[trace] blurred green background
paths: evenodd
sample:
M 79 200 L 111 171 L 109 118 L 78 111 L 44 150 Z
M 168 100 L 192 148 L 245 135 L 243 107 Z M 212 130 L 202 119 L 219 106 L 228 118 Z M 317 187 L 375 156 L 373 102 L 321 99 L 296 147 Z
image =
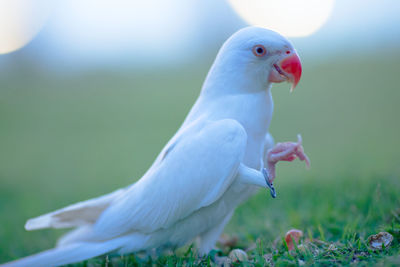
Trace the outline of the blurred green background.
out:
M 85 68 L 71 71 L 54 71 L 39 64 L 40 58 L 32 58 L 22 51 L 7 59 L 10 65 L 3 65 L 0 78 L 0 260 L 6 261 L 52 247 L 56 239 L 63 231 L 47 230 L 27 233 L 23 227 L 26 220 L 72 203 L 100 195 L 130 184 L 140 178 L 182 122 L 199 94 L 202 83 L 222 41 L 218 40 L 209 46 L 206 53 L 197 55 L 199 59 L 169 65 L 141 68 L 134 64 L 119 68 L 107 66 Z M 390 42 L 362 51 L 344 49 L 333 54 L 327 49 L 320 48 L 318 58 L 312 56 L 312 51 L 306 49 L 307 40 L 294 40 L 294 45 L 299 44 L 304 70 L 301 82 L 293 94 L 289 94 L 289 84 L 280 84 L 273 87 L 275 110 L 270 130 L 276 141 L 294 141 L 298 133 L 302 133 L 305 149 L 311 160 L 311 169 L 307 171 L 301 162 L 278 164 L 276 186 L 279 198 L 272 200 L 264 189 L 238 210 L 226 230 L 230 234 L 254 238 L 261 234 L 272 239 L 282 234 L 290 227 L 302 227 L 316 230 L 321 223 L 336 225 L 326 234 L 334 238 L 337 231 L 344 235 L 346 226 L 363 229 L 365 233 L 371 234 L 387 221 L 387 216 L 400 207 L 399 184 L 400 167 L 398 158 L 400 130 L 399 120 L 400 110 L 399 99 L 400 50 Z

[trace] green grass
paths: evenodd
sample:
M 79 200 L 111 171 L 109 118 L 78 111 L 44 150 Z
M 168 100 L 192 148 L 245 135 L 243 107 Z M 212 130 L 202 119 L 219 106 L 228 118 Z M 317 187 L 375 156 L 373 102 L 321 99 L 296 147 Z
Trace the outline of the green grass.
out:
M 278 198 L 273 200 L 264 189 L 239 208 L 224 232 L 238 238 L 237 248 L 249 249 L 250 261 L 248 265 L 265 265 L 262 255 L 271 254 L 275 266 L 300 265 L 301 261 L 308 265 L 400 265 L 400 259 L 400 196 L 400 172 L 398 155 L 400 130 L 399 117 L 400 113 L 398 77 L 400 54 L 393 52 L 390 56 L 376 57 L 367 56 L 342 59 L 314 66 L 304 58 L 304 76 L 294 94 L 289 94 L 287 85 L 275 86 L 273 90 L 275 109 L 271 130 L 277 141 L 295 140 L 297 132 L 303 135 L 305 149 L 312 161 L 312 168 L 308 172 L 300 162 L 279 164 L 276 185 Z M 104 71 L 65 75 L 35 71 L 29 66 L 0 75 L 0 195 L 0 262 L 14 259 L 52 247 L 63 231 L 51 230 L 27 232 L 22 228 L 27 219 L 84 199 L 97 196 L 134 182 L 145 172 L 163 146 L 178 128 L 197 96 L 209 63 L 200 65 L 192 71 L 178 69 L 151 73 L 133 71 L 119 72 Z M 108 266 L 135 266 L 139 264 L 180 265 L 215 264 L 207 259 L 196 258 L 193 249 L 185 247 L 172 254 L 152 258 L 141 254 L 109 258 Z M 302 229 L 306 237 L 303 242 L 311 242 L 310 250 L 288 253 L 281 239 L 289 228 Z M 380 251 L 370 251 L 365 243 L 368 236 L 383 230 L 391 232 L 396 237 L 391 247 Z M 105 258 L 98 258 L 82 264 L 105 265 Z M 218 255 L 225 256 L 231 248 L 219 247 Z M 337 250 L 327 249 L 333 242 Z

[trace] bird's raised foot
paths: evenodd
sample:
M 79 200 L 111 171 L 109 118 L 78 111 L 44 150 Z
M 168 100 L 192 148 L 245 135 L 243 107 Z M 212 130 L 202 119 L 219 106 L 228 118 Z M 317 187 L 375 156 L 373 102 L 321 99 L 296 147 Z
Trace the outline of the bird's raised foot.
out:
M 304 153 L 304 149 L 302 145 L 302 139 L 299 133 L 297 142 L 290 142 L 278 143 L 271 149 L 267 153 L 267 166 L 269 181 L 271 185 L 276 176 L 276 172 L 275 165 L 280 161 L 292 161 L 298 157 L 301 161 L 305 161 L 307 167 L 310 167 L 310 161 L 306 154 Z

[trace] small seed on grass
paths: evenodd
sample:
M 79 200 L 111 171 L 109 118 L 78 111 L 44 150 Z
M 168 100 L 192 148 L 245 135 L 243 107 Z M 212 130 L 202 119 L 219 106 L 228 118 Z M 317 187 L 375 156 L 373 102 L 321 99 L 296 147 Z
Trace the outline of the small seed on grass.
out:
M 382 247 L 386 247 L 390 246 L 390 245 L 393 240 L 393 236 L 390 234 L 386 232 L 381 232 L 375 235 L 372 235 L 368 237 L 368 243 L 372 249 L 382 249 Z
M 233 249 L 229 254 L 229 259 L 233 262 L 239 262 L 246 261 L 248 260 L 248 256 L 247 256 L 246 252 L 240 249 Z

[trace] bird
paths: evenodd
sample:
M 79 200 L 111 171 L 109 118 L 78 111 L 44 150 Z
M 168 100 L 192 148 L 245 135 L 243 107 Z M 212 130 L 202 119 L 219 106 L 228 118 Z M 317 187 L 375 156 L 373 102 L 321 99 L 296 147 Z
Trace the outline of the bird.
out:
M 301 137 L 295 142 L 275 143 L 269 129 L 273 111 L 272 83 L 290 82 L 292 92 L 301 79 L 302 67 L 299 56 L 292 43 L 277 32 L 263 28 L 250 26 L 239 30 L 226 40 L 220 49 L 206 77 L 197 100 L 179 129 L 161 151 L 151 166 L 139 180 L 128 186 L 97 198 L 86 200 L 29 220 L 25 224 L 26 231 L 48 228 L 74 228 L 59 239 L 55 248 L 7 263 L 0 266 L 56 266 L 74 263 L 108 253 L 125 254 L 156 249 L 177 248 L 196 240 L 198 255 L 207 255 L 214 247 L 225 226 L 232 216 L 236 207 L 257 192 L 258 188 L 271 188 L 271 195 L 276 174 L 275 165 L 280 161 L 292 161 L 297 158 L 309 165 L 309 160 L 303 149 Z

